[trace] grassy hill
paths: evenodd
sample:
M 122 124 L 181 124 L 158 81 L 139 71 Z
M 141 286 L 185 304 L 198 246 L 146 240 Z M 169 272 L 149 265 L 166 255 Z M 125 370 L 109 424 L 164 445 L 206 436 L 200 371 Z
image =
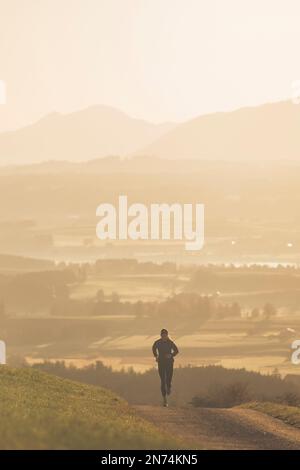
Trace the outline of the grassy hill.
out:
M 154 449 L 179 448 L 179 443 L 161 432 L 153 425 L 138 417 L 125 401 L 110 391 L 97 387 L 77 383 L 28 368 L 22 369 L 12 369 L 5 366 L 0 366 L 0 449 Z
M 289 406 L 287 405 L 268 402 L 253 402 L 245 404 L 240 406 L 241 408 L 255 410 L 273 417 L 282 421 L 290 425 L 300 428 L 300 408 L 297 406 Z

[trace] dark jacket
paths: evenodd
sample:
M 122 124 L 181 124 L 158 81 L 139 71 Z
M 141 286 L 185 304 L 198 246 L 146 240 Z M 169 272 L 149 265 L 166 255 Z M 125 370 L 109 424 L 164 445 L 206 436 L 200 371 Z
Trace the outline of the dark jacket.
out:
M 179 351 L 176 345 L 173 341 L 169 339 L 165 341 L 160 338 L 160 339 L 156 340 L 153 345 L 152 348 L 153 355 L 160 361 L 169 360 L 174 361 L 174 356 L 176 356 L 179 352 Z M 167 355 L 171 355 L 170 359 L 169 357 L 168 359 Z

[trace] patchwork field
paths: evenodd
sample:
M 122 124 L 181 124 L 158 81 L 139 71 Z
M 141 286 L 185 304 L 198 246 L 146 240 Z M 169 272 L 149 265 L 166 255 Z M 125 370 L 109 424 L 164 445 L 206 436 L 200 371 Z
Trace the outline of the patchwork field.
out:
M 230 320 L 208 321 L 201 330 L 192 334 L 178 334 L 170 332 L 172 337 L 176 342 L 180 350 L 180 354 L 175 362 L 177 366 L 213 364 L 231 368 L 242 368 L 269 373 L 273 372 L 276 367 L 283 376 L 289 373 L 300 374 L 300 367 L 292 364 L 291 359 L 292 352 L 291 345 L 300 330 L 300 319 L 295 317 L 283 317 L 274 319 L 270 324 L 264 326 L 250 320 Z M 156 365 L 152 356 L 151 347 L 158 334 L 154 332 L 152 327 L 150 334 L 104 335 L 99 334 L 99 339 L 91 342 L 80 340 L 76 342 L 56 342 L 33 345 L 25 349 L 16 347 L 16 354 L 23 352 L 29 362 L 38 362 L 42 359 L 61 360 L 81 366 L 100 360 L 118 370 L 123 368 L 127 369 L 131 367 L 138 371 L 143 371 Z M 106 331 L 113 327 L 113 322 L 118 322 L 118 319 L 108 319 L 97 320 L 99 332 L 102 324 L 106 324 Z M 121 320 L 131 325 L 130 330 L 134 330 L 135 319 Z M 294 334 L 289 329 L 296 330 Z M 94 326 L 96 321 L 91 319 Z

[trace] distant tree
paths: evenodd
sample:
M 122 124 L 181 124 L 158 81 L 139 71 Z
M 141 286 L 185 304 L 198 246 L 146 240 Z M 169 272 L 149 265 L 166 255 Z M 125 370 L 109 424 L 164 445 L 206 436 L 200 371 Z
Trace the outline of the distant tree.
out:
M 58 300 L 67 300 L 69 297 L 69 289 L 67 285 L 63 284 L 58 284 L 54 286 L 55 298 Z
M 236 302 L 232 304 L 231 309 L 231 315 L 234 317 L 241 317 L 241 309 L 240 305 Z
M 263 314 L 266 319 L 268 319 L 275 316 L 277 312 L 277 311 L 273 304 L 269 303 L 266 303 L 263 309 Z
M 83 265 L 81 265 L 78 269 L 78 281 L 84 283 L 86 281 L 87 277 L 87 268 L 85 264 Z
M 258 318 L 260 314 L 260 310 L 257 308 L 253 308 L 251 312 L 251 318 L 254 319 Z
M 249 386 L 247 382 L 237 382 L 230 383 L 226 385 L 216 383 L 209 386 L 207 390 L 198 395 L 193 397 L 191 401 L 191 404 L 196 407 L 219 407 L 224 408 L 236 406 L 251 400 L 251 395 L 249 391 Z
M 6 314 L 5 305 L 3 301 L 1 299 L 0 304 L 0 320 L 5 318 Z
M 140 300 L 134 304 L 134 308 L 133 309 L 134 313 L 137 318 L 142 318 L 144 314 L 144 306 L 145 304 Z
M 278 368 L 277 367 L 273 369 L 271 373 L 271 376 L 278 379 L 281 379 L 281 375 Z
M 291 392 L 286 392 L 276 397 L 275 401 L 276 401 L 281 404 L 284 404 L 290 406 L 299 407 L 300 403 L 300 397 L 299 393 Z
M 114 303 L 119 303 L 120 301 L 120 297 L 118 293 L 116 292 L 112 292 L 111 297 L 111 302 Z
M 99 289 L 96 294 L 96 301 L 99 302 L 104 302 L 105 298 L 104 292 L 103 289 Z

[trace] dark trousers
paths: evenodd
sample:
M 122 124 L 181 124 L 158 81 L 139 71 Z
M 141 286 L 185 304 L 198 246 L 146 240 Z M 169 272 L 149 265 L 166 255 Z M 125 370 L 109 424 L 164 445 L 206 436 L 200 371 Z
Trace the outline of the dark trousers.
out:
M 172 360 L 165 360 L 163 361 L 158 361 L 158 370 L 161 382 L 161 392 L 163 397 L 166 396 L 167 390 L 170 390 L 171 386 L 172 379 L 173 373 L 173 365 L 174 361 Z

